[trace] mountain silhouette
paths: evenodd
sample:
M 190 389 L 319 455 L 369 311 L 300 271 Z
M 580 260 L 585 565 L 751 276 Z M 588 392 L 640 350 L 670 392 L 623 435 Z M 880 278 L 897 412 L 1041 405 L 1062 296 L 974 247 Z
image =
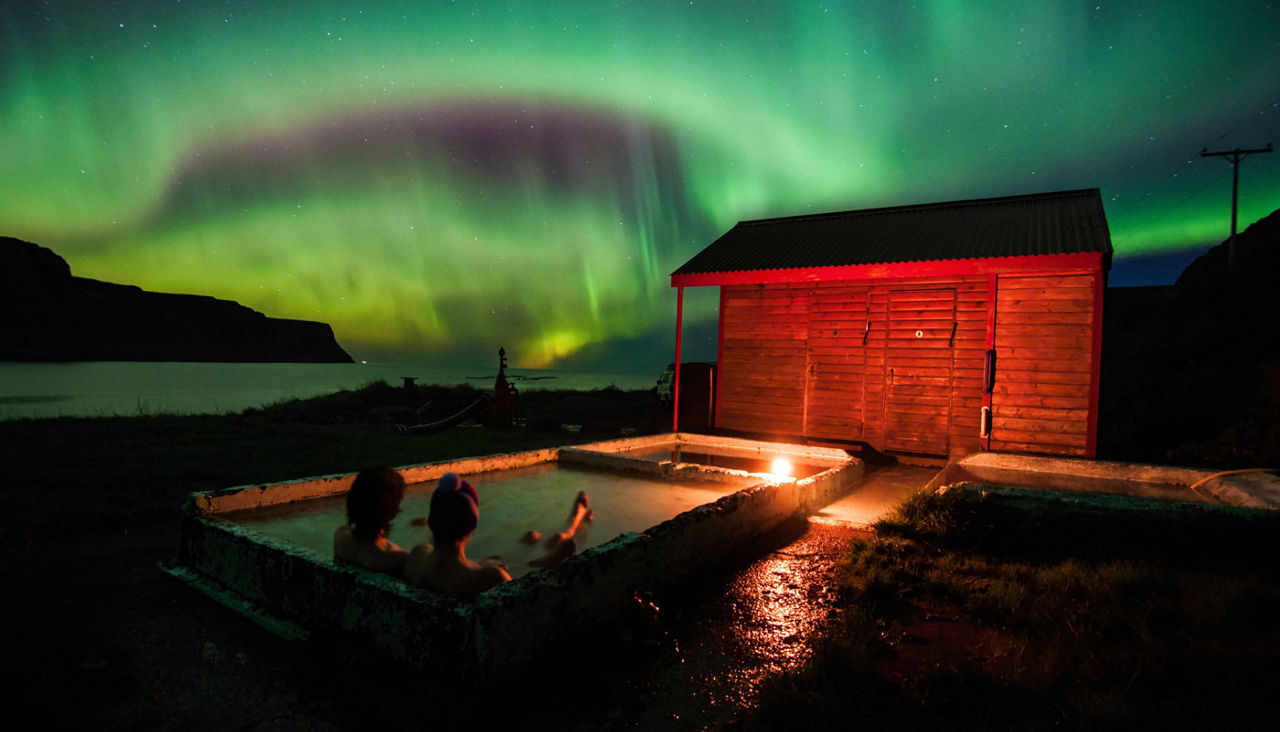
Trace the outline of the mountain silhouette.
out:
M 148 292 L 137 287 L 72 276 L 68 263 L 54 252 L 36 244 L 9 237 L 0 237 L 0 350 L 0 361 L 97 361 L 304 362 L 352 362 L 351 357 L 339 346 L 329 325 L 319 322 L 272 318 L 237 303 L 206 296 Z

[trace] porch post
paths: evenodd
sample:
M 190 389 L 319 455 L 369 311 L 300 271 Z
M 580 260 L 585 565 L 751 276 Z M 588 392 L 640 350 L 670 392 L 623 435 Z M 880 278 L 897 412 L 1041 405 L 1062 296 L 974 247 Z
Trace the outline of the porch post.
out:
M 678 432 L 678 423 L 680 388 L 681 361 L 682 322 L 683 300 L 684 287 L 678 287 L 677 314 L 675 346 L 675 353 L 673 387 L 673 408 L 672 429 L 673 433 Z

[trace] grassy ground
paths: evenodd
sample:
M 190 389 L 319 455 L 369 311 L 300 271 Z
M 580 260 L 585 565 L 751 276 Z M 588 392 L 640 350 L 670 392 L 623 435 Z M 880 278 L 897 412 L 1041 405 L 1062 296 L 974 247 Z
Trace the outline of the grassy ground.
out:
M 911 502 L 873 537 L 860 539 L 803 528 L 682 594 L 662 596 L 662 636 L 619 653 L 605 642 L 588 655 L 597 670 L 573 683 L 586 699 L 575 706 L 557 705 L 558 677 L 545 673 L 485 704 L 501 717 L 538 709 L 534 729 L 553 722 L 568 729 L 719 725 L 737 719 L 746 728 L 848 727 L 860 723 L 888 728 L 1204 727 L 1269 729 L 1277 683 L 1280 525 L 1271 516 L 1079 507 L 1069 510 L 954 494 Z M 161 575 L 155 566 L 177 546 L 177 508 L 190 491 L 343 472 L 376 463 L 399 465 L 564 444 L 661 429 L 664 421 L 649 392 L 531 392 L 522 395 L 524 429 L 494 430 L 468 425 L 432 435 L 400 435 L 393 425 L 434 420 L 475 398 L 468 390 L 380 386 L 228 416 L 0 421 L 0 586 L 0 639 L 10 666 L 25 672 L 8 690 L 52 719 L 105 728 L 343 728 L 416 719 L 426 705 L 458 706 L 455 698 L 424 692 L 421 679 L 350 646 L 339 663 L 323 649 L 287 646 Z M 761 601 L 789 593 L 797 605 L 779 609 Z M 787 625 L 803 611 L 828 620 Z M 787 576 L 805 578 L 793 586 L 772 585 Z
M 384 661 L 355 650 L 338 666 L 319 649 L 287 647 L 163 575 L 156 565 L 172 558 L 177 546 L 179 508 L 189 492 L 355 471 L 368 464 L 402 465 L 537 448 L 653 431 L 661 415 L 651 393 L 609 389 L 590 392 L 531 392 L 521 395 L 526 428 L 492 430 L 472 424 L 433 434 L 401 434 L 394 424 L 432 421 L 475 399 L 473 390 L 423 387 L 408 391 L 381 384 L 311 400 L 289 402 L 236 415 L 23 420 L 0 421 L 0 587 L 0 645 L 10 668 L 23 670 L 5 691 L 45 719 L 103 728 L 343 727 L 356 725 L 365 716 L 405 719 L 423 696 L 406 685 L 380 690 L 372 680 L 343 688 L 341 680 L 353 673 L 382 674 Z
M 1247 512 L 1121 511 L 1115 523 L 1092 511 L 1040 510 L 996 497 L 956 492 L 912 499 L 895 518 L 879 523 L 875 538 L 855 543 L 839 579 L 842 620 L 828 633 L 808 665 L 770 680 L 755 722 L 764 727 L 863 724 L 874 727 L 1012 729 L 1146 727 L 1233 729 L 1270 729 L 1275 717 L 1274 691 L 1279 680 L 1280 634 L 1273 620 L 1280 609 L 1280 575 L 1275 560 L 1280 544 L 1280 518 Z

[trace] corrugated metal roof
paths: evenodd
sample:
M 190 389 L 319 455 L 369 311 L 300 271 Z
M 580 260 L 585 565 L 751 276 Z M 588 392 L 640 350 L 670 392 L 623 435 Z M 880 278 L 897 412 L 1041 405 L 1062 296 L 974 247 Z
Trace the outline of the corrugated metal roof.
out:
M 747 221 L 740 222 L 677 270 L 674 275 L 1015 256 L 1099 252 L 1110 255 L 1112 248 L 1098 188 L 1050 193 L 924 204 Z

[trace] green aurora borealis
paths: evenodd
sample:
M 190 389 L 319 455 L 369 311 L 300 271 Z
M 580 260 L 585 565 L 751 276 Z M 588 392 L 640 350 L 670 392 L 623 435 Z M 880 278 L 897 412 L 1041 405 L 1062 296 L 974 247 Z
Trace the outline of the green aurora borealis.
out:
M 1125 262 L 1202 247 L 1227 236 L 1232 171 L 1222 158 L 1200 159 L 1200 149 L 1254 148 L 1275 140 L 1280 114 L 1280 7 L 1266 3 L 1151 2 L 937 3 L 627 2 L 18 2 L 0 7 L 0 233 L 41 243 L 70 261 L 74 274 L 169 292 L 191 292 L 232 299 L 273 316 L 324 320 L 355 358 L 405 358 L 487 364 L 500 344 L 523 366 L 649 366 L 669 362 L 676 300 L 667 275 L 739 219 L 1087 187 L 1102 189 L 1120 270 Z M 1240 229 L 1280 206 L 1280 154 L 1252 156 L 1241 168 Z M 713 320 L 713 293 L 690 293 L 689 318 Z

